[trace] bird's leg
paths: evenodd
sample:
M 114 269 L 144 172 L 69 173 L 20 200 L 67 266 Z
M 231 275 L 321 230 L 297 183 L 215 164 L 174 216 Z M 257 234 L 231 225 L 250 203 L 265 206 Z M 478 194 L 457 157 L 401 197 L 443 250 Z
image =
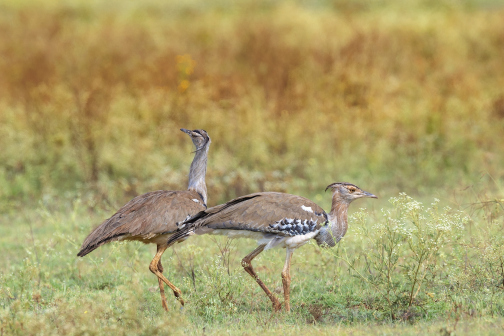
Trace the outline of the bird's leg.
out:
M 273 307 L 275 311 L 279 311 L 281 308 L 281 304 L 277 298 L 274 295 L 265 285 L 255 272 L 252 266 L 251 261 L 258 255 L 263 251 L 266 245 L 261 245 L 245 257 L 242 260 L 242 265 L 247 273 L 251 275 L 256 281 L 266 294 L 273 303 Z
M 290 273 L 290 266 L 292 255 L 294 251 L 292 249 L 288 248 L 287 249 L 287 253 L 284 267 L 281 276 L 282 274 L 282 279 L 284 291 L 284 306 L 286 311 L 290 313 L 290 284 L 291 280 Z
M 160 245 L 162 246 L 158 246 L 157 252 L 150 264 L 149 267 L 150 271 L 155 274 L 158 278 L 168 285 L 172 290 L 175 296 L 183 306 L 184 305 L 184 301 L 181 297 L 181 291 L 175 286 L 163 275 L 159 269 L 159 262 L 163 253 L 167 249 L 168 245 Z
M 162 279 L 158 277 L 158 281 L 159 285 L 160 293 L 162 301 L 162 305 L 166 312 L 167 310 L 168 312 L 168 308 L 165 295 L 164 287 L 164 283 Z M 164 269 L 161 263 L 161 258 L 160 258 L 157 266 L 158 270 L 162 273 Z M 157 245 L 157 248 L 158 252 L 161 246 L 159 245 Z

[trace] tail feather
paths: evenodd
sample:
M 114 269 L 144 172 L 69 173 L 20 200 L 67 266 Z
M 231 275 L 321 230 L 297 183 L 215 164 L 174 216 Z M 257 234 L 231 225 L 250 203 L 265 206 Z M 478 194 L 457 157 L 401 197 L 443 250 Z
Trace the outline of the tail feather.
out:
M 170 237 L 167 242 L 168 247 L 169 246 L 179 241 L 182 241 L 186 239 L 190 236 L 194 234 L 194 227 L 188 227 L 185 229 L 181 229 L 183 230 L 178 231 L 171 236 Z
M 242 197 L 232 200 L 224 204 L 218 205 L 208 209 L 199 212 L 193 216 L 178 225 L 178 230 L 168 239 L 167 244 L 169 246 L 179 241 L 185 240 L 191 235 L 195 234 L 196 229 L 206 225 L 209 218 L 223 210 L 234 205 L 259 196 L 261 196 L 257 194 L 243 196 Z
M 77 256 L 82 257 L 83 257 L 96 249 L 101 246 L 111 241 L 115 240 L 119 237 L 125 235 L 125 233 L 121 233 L 107 238 L 100 241 L 96 243 L 92 243 L 85 245 L 82 246 L 80 251 L 78 252 Z
M 168 239 L 167 244 L 169 246 L 179 241 L 182 241 L 186 239 L 190 236 L 194 234 L 197 225 L 194 224 L 196 221 L 206 217 L 209 214 L 204 210 L 199 212 L 193 216 L 179 224 L 179 227 L 175 233 Z
M 88 246 L 84 248 L 83 248 L 78 252 L 77 256 L 79 257 L 83 257 L 93 251 L 100 246 L 94 246 Z

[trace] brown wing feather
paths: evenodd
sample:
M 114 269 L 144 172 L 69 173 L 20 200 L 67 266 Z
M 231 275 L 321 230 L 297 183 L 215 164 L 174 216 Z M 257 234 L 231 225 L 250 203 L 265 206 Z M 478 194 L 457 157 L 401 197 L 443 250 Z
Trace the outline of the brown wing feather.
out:
M 207 228 L 210 229 L 228 229 L 245 230 L 265 232 L 276 232 L 269 226 L 285 218 L 305 220 L 317 221 L 317 229 L 327 221 L 327 214 L 322 208 L 313 202 L 303 197 L 289 194 L 273 192 L 264 192 L 244 196 L 230 201 L 224 204 L 213 207 L 199 213 L 181 225 L 181 229 L 170 238 L 168 243 L 181 239 L 195 231 L 205 232 Z M 312 212 L 304 210 L 302 206 L 311 208 Z
M 126 204 L 112 216 L 92 231 L 84 241 L 78 256 L 83 256 L 89 253 L 98 247 L 110 241 L 117 240 L 126 235 L 129 239 L 148 240 L 160 235 L 177 231 L 177 223 L 184 221 L 187 217 L 195 214 L 205 209 L 202 198 L 196 191 L 186 191 L 156 191 L 147 193 L 134 198 Z M 198 200 L 198 203 L 192 200 Z
M 201 220 L 201 224 L 213 228 L 222 228 L 251 229 L 255 231 L 270 231 L 270 225 L 285 218 L 305 220 L 317 220 L 318 223 L 323 224 L 326 219 L 324 210 L 313 202 L 305 198 L 298 196 L 289 194 L 272 192 L 257 193 L 253 197 L 224 208 L 213 215 Z M 305 211 L 302 207 L 311 208 L 313 212 Z

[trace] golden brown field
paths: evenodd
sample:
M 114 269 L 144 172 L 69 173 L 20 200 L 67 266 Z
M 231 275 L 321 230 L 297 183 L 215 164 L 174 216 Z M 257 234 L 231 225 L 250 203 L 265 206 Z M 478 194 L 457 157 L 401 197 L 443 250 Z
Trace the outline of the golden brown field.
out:
M 250 334 L 265 332 L 288 332 L 365 334 L 369 332 L 416 334 L 421 330 L 450 334 L 459 326 L 457 333 L 497 334 L 502 331 L 504 300 L 499 282 L 501 261 L 504 173 L 504 5 L 498 1 L 385 1 L 341 0 L 313 2 L 293 1 L 154 1 L 79 1 L 3 0 L 0 4 L 0 237 L 0 335 L 38 333 L 95 335 L 105 330 L 119 334 L 150 334 L 168 329 L 187 334 L 201 333 L 204 324 L 208 333 L 247 333 L 247 315 L 253 320 Z M 91 259 L 76 260 L 77 247 L 90 229 L 135 195 L 156 189 L 185 189 L 192 148 L 180 128 L 205 128 L 212 138 L 207 179 L 210 206 L 255 191 L 282 191 L 309 197 L 328 209 L 331 198 L 322 191 L 330 182 L 349 181 L 381 197 L 378 203 L 364 202 L 354 206 L 368 208 L 361 230 L 381 220 L 379 209 L 392 207 L 386 200 L 402 191 L 429 204 L 436 198 L 471 217 L 467 227 L 451 234 L 447 247 L 429 262 L 435 265 L 425 278 L 443 300 L 427 303 L 407 318 L 399 301 L 394 307 L 368 300 L 377 289 L 362 287 L 342 253 L 322 254 L 313 246 L 307 247 L 296 280 L 297 309 L 291 317 L 271 317 L 259 290 L 243 274 L 238 261 L 255 243 L 246 240 L 234 242 L 234 272 L 205 268 L 204 255 L 220 255 L 216 243 L 207 238 L 177 248 L 172 257 L 175 277 L 193 305 L 183 315 L 163 315 L 147 264 L 153 252 L 149 246 L 126 244 L 102 247 Z M 235 294 L 236 301 L 218 303 L 209 301 L 215 286 L 192 283 L 182 261 L 189 257 L 200 278 L 215 281 Z M 479 298 L 451 297 L 449 285 L 437 283 L 442 268 L 468 277 L 456 282 Z M 351 228 L 340 249 L 357 256 L 365 245 L 357 237 Z M 272 253 L 263 272 L 274 282 L 278 279 L 282 251 Z M 341 280 L 356 291 L 350 296 L 332 286 Z M 127 293 L 127 309 L 115 302 L 120 292 Z M 468 255 L 475 265 L 471 272 L 461 268 Z M 185 321 L 179 330 L 165 316 Z M 93 302 L 100 297 L 104 303 L 93 310 Z M 394 308 L 400 318 L 387 320 Z M 308 274 L 324 278 L 315 284 Z M 131 280 L 139 285 L 134 290 L 128 287 Z M 250 308 L 249 295 L 258 301 Z M 486 280 L 470 278 L 483 273 Z M 317 297 L 329 291 L 333 297 Z
M 109 5 L 72 2 L 35 3 L 17 6 L 7 4 L 2 11 L 0 50 L 1 158 L 4 181 L 0 192 L 3 199 L 31 196 L 50 190 L 75 190 L 76 182 L 83 186 L 118 183 L 133 194 L 158 187 L 171 188 L 182 186 L 190 147 L 178 131 L 179 127 L 208 129 L 214 141 L 208 179 L 214 204 L 253 190 L 274 189 L 315 193 L 334 180 L 353 180 L 386 192 L 402 191 L 424 193 L 447 186 L 457 186 L 487 173 L 497 180 L 503 176 L 502 139 L 504 116 L 504 16 L 502 8 L 476 9 L 445 5 L 432 8 L 421 2 L 411 2 L 412 9 L 384 4 L 368 10 L 350 2 L 319 8 L 304 7 L 295 3 L 245 2 L 235 5 L 183 5 L 149 2 L 143 5 L 117 1 Z

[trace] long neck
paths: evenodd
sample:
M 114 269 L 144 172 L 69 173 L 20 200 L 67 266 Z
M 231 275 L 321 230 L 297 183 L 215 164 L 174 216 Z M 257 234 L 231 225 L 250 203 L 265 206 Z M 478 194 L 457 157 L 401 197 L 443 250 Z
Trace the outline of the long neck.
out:
M 205 204 L 207 204 L 207 190 L 206 186 L 205 179 L 207 164 L 207 158 L 209 147 L 208 144 L 206 147 L 200 150 L 196 151 L 194 158 L 191 165 L 189 175 L 188 190 L 193 190 L 199 193 L 202 197 Z
M 331 210 L 328 216 L 329 218 L 332 234 L 337 243 L 346 233 L 348 228 L 348 218 L 347 211 L 350 203 L 348 201 L 344 200 L 336 193 L 333 194 Z

